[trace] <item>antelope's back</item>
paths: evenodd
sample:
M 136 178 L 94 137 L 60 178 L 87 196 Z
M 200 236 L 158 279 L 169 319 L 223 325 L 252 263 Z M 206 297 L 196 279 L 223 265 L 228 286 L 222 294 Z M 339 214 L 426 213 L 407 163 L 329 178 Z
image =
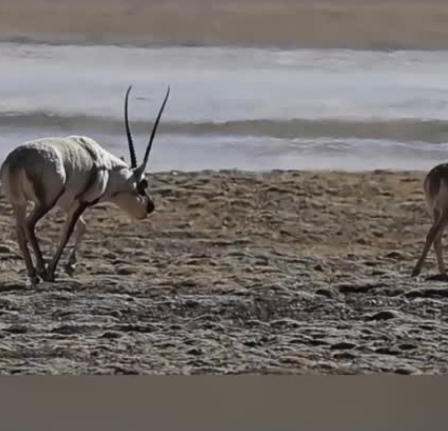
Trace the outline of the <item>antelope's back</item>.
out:
M 87 138 L 74 136 L 65 138 L 46 138 L 28 142 L 12 150 L 6 158 L 1 168 L 0 174 L 3 191 L 12 203 L 22 204 L 28 201 L 41 202 L 49 205 L 64 193 L 67 201 L 76 195 L 82 192 L 93 166 L 104 157 L 102 148 L 92 140 Z
M 448 163 L 442 163 L 437 165 L 430 170 L 426 176 L 424 182 L 424 186 L 425 198 L 428 208 L 432 210 L 436 208 L 444 209 L 448 207 Z

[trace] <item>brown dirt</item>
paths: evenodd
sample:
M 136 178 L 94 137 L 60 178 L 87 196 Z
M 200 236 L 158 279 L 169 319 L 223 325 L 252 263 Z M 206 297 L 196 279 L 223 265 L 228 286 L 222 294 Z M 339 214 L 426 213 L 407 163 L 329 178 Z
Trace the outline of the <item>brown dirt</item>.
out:
M 154 175 L 152 181 L 157 210 L 150 219 L 134 223 L 112 206 L 96 207 L 87 217 L 89 225 L 74 279 L 60 273 L 58 283 L 44 283 L 35 288 L 25 286 L 24 264 L 16 246 L 9 206 L 0 199 L 0 373 L 161 373 L 304 373 L 328 374 L 369 373 L 430 374 L 447 372 L 448 338 L 448 289 L 444 283 L 424 279 L 436 270 L 432 251 L 421 278 L 413 281 L 409 276 L 422 245 L 430 221 L 424 207 L 421 186 L 423 173 L 335 173 L 278 172 L 255 174 L 229 172 L 169 173 Z M 38 227 L 42 242 L 47 248 L 56 237 L 61 220 L 60 214 L 54 213 Z
M 59 0 L 2 0 L 0 7 L 0 40 L 23 39 L 57 42 L 89 43 L 174 44 L 210 44 L 300 47 L 394 48 L 443 49 L 448 48 L 448 4 L 442 0 L 268 0 Z

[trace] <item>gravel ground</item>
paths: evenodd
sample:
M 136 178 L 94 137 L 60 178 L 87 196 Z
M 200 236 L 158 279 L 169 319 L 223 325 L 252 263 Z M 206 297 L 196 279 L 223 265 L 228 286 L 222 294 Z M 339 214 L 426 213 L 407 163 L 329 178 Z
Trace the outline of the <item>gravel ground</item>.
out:
M 88 229 L 78 257 L 79 263 L 73 278 L 59 272 L 57 282 L 30 287 L 26 282 L 24 262 L 18 253 L 9 204 L 1 197 L 0 201 L 0 373 L 6 374 L 225 374 L 240 373 L 355 374 L 366 373 L 433 374 L 446 373 L 448 353 L 448 288 L 445 282 L 435 280 L 436 266 L 432 250 L 419 280 L 409 276 L 421 248 L 430 222 L 423 203 L 422 186 L 423 173 L 407 172 L 396 173 L 386 172 L 358 173 L 277 171 L 260 174 L 229 171 L 203 173 L 164 173 L 151 176 L 157 211 L 147 220 L 135 223 L 113 206 L 98 206 L 87 215 Z M 38 234 L 48 254 L 58 234 L 63 215 L 55 211 L 38 226 Z

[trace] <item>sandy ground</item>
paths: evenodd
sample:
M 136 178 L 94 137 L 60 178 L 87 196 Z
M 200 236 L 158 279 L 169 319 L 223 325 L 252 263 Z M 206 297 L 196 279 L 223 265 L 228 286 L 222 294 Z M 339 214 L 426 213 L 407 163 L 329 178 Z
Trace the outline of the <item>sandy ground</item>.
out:
M 180 44 L 199 44 L 276 46 L 287 47 L 339 47 L 383 49 L 388 48 L 413 48 L 428 49 L 448 47 L 448 2 L 440 0 L 249 0 L 19 0 L 1 0 L 0 5 L 0 40 L 28 40 L 81 43 Z
M 377 172 L 363 174 L 283 172 L 252 174 L 237 172 L 202 172 L 187 174 L 168 173 L 155 175 L 152 181 L 157 210 L 150 219 L 134 223 L 112 206 L 96 207 L 87 217 L 89 225 L 76 274 L 72 279 L 60 272 L 58 283 L 44 283 L 35 288 L 25 286 L 24 266 L 11 230 L 10 207 L 0 199 L 0 372 L 5 373 L 284 373 L 325 374 L 348 373 L 442 373 L 447 371 L 448 343 L 448 289 L 445 283 L 426 279 L 436 271 L 433 251 L 419 280 L 408 277 L 423 243 L 430 220 L 424 208 L 421 187 L 423 173 L 399 173 Z M 55 239 L 62 219 L 56 212 L 38 228 L 45 251 Z

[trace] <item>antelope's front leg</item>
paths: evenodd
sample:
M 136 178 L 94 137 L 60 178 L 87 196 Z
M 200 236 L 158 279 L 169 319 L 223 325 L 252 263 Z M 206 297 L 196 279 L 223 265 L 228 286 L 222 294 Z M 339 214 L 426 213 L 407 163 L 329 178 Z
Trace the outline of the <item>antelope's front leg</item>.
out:
M 60 242 L 55 254 L 48 267 L 45 278 L 46 281 L 54 281 L 56 268 L 60 259 L 64 249 L 68 241 L 73 233 L 75 225 L 88 205 L 84 203 L 76 203 L 69 212 L 66 220 L 63 226 L 60 239 Z
M 73 276 L 76 266 L 77 260 L 76 255 L 83 236 L 86 230 L 86 225 L 85 221 L 82 216 L 80 216 L 75 226 L 74 235 L 75 233 L 75 242 L 70 254 L 68 261 L 65 265 L 65 271 L 69 276 Z

